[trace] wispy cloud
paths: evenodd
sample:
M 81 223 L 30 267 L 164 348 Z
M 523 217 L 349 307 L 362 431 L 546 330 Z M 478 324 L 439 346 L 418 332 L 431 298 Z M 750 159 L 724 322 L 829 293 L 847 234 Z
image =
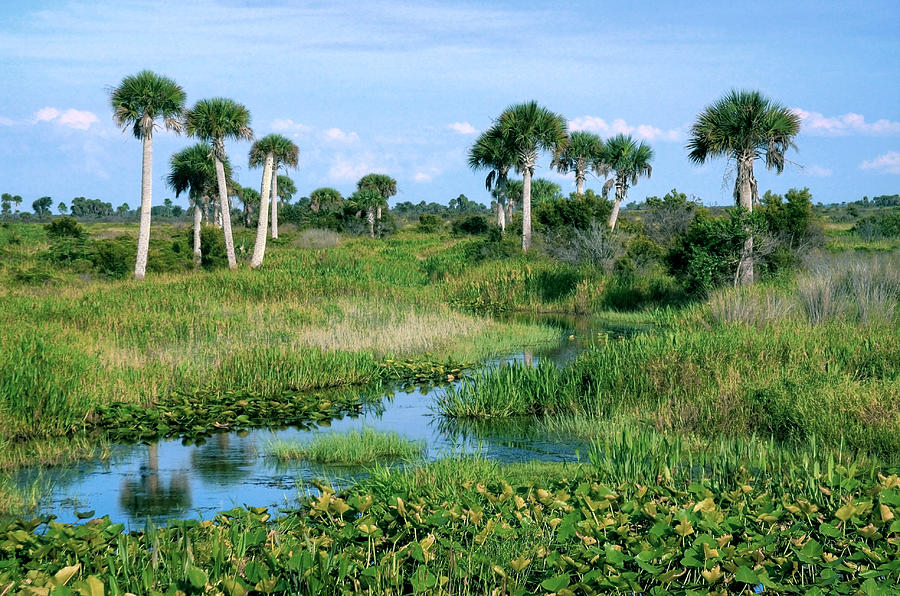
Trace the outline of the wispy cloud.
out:
M 862 135 L 887 135 L 900 134 L 900 122 L 891 121 L 887 119 L 881 119 L 868 123 L 863 115 L 852 112 L 837 116 L 826 116 L 820 113 L 807 111 L 800 108 L 793 108 L 794 112 L 802 119 L 801 132 L 819 136 L 845 136 L 857 134 Z
M 99 118 L 92 112 L 73 109 L 69 109 L 62 111 L 54 107 L 45 107 L 35 112 L 34 119 L 34 123 L 45 122 L 54 122 L 61 125 L 78 130 L 88 130 L 92 124 L 99 122 Z
M 894 174 L 900 174 L 900 152 L 896 151 L 890 151 L 871 160 L 863 161 L 859 167 L 863 170 L 872 170 L 879 173 Z
M 474 134 L 478 132 L 476 128 L 467 122 L 455 122 L 448 125 L 448 128 L 460 134 L 467 135 Z
M 312 127 L 295 121 L 291 119 L 275 119 L 270 124 L 270 128 L 275 132 L 297 136 L 310 133 L 312 131 Z
M 614 119 L 611 123 L 597 116 L 582 116 L 569 121 L 569 129 L 573 131 L 583 130 L 593 132 L 606 138 L 618 134 L 631 134 L 647 140 L 680 141 L 684 139 L 684 130 L 680 128 L 666 130 L 647 124 L 630 125 L 623 119 Z
M 0 116 L 0 126 L 11 126 L 15 124 L 15 121 L 6 117 L 2 116 Z
M 414 175 L 412 179 L 416 182 L 425 183 L 433 181 L 433 179 L 441 173 L 441 169 L 436 167 L 429 167 L 418 170 Z
M 321 135 L 325 140 L 340 143 L 356 143 L 360 141 L 359 135 L 355 132 L 346 132 L 338 128 L 330 128 L 322 131 Z
M 824 167 L 816 164 L 805 168 L 803 171 L 806 175 L 814 177 L 829 177 L 833 175 L 833 170 Z

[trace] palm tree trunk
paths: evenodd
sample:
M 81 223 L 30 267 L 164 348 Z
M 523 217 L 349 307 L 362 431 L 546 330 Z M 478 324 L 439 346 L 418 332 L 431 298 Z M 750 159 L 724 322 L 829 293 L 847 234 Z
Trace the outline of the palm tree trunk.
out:
M 513 221 L 513 203 L 507 197 L 506 208 L 506 221 L 511 225 Z
M 375 238 L 374 228 L 375 216 L 375 212 L 374 207 L 369 206 L 367 210 L 367 217 L 369 229 L 369 234 L 371 238 Z
M 272 182 L 271 189 L 272 213 L 272 220 L 273 238 L 278 238 L 278 203 L 279 199 L 277 181 L 277 174 L 278 168 L 277 164 L 273 164 Z
M 134 276 L 134 280 L 143 280 L 145 276 L 148 257 L 151 220 L 152 192 L 152 133 L 147 133 L 143 135 L 142 152 L 142 176 L 140 222 L 137 249 L 137 253 Z
M 234 247 L 231 224 L 230 202 L 227 192 L 224 165 L 217 155 L 215 157 L 215 164 L 219 194 L 219 201 L 224 237 L 229 268 L 233 270 L 237 266 Z
M 576 193 L 579 195 L 583 195 L 584 193 L 585 173 L 583 169 L 579 169 L 581 170 L 576 170 Z
M 526 165 L 523 176 L 523 190 L 522 205 L 523 223 L 522 246 L 523 252 L 527 252 L 530 248 L 532 242 L 531 216 L 531 168 Z
M 199 266 L 202 260 L 201 241 L 201 232 L 202 212 L 200 202 L 199 200 L 194 202 L 193 235 L 193 254 L 195 267 Z
M 266 241 L 266 235 L 268 224 L 268 203 L 271 190 L 274 157 L 272 153 L 268 153 L 266 157 L 262 178 L 260 197 L 260 209 L 255 244 L 250 266 L 254 269 L 259 268 L 262 263 L 265 251 Z
M 497 206 L 497 223 L 501 230 L 501 234 L 505 232 L 506 223 L 505 210 L 504 205 L 498 201 Z
M 277 166 L 275 166 L 273 161 L 273 169 L 271 173 L 271 234 L 273 239 L 277 239 L 279 237 L 278 232 L 278 206 L 277 183 Z
M 610 216 L 609 223 L 610 231 L 614 230 L 617 220 L 621 202 L 624 196 L 625 184 L 623 179 L 619 178 L 616 182 L 616 194 L 612 211 Z
M 749 213 L 753 211 L 755 180 L 752 167 L 755 156 L 751 154 L 738 159 L 737 169 L 738 168 L 735 193 L 739 206 Z M 754 283 L 754 268 L 753 255 L 754 239 L 748 227 L 744 229 L 748 233 L 743 245 L 736 278 L 739 285 L 748 285 Z
M 376 219 L 380 221 L 382 218 L 382 207 L 380 204 L 376 209 Z

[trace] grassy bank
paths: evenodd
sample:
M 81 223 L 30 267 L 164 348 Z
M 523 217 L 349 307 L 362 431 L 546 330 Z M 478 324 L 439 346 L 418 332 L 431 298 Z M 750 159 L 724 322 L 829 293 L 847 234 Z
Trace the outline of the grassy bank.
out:
M 329 433 L 318 436 L 306 442 L 292 441 L 277 441 L 268 445 L 266 449 L 267 454 L 282 462 L 302 460 L 326 464 L 351 465 L 373 464 L 382 460 L 398 459 L 409 460 L 421 457 L 425 450 L 424 442 L 410 440 L 394 432 L 379 432 L 369 428 L 365 428 L 360 431 L 349 431 L 345 433 Z

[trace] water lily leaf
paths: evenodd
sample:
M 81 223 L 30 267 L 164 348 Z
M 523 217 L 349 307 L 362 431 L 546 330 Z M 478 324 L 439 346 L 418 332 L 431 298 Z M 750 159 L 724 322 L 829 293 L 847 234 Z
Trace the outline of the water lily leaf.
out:
M 743 583 L 756 585 L 760 583 L 758 575 L 748 567 L 744 566 L 739 566 L 735 574 L 735 580 Z
M 77 574 L 81 567 L 81 564 L 77 564 L 71 566 L 65 567 L 57 572 L 54 576 L 53 583 L 56 586 L 64 586 Z
M 86 511 L 78 512 L 80 511 L 75 511 L 75 515 L 79 520 L 86 519 L 93 517 L 95 514 L 95 510 L 89 510 L 91 511 Z
M 206 572 L 196 567 L 192 566 L 187 569 L 186 575 L 189 581 L 194 588 L 199 589 L 204 587 L 207 583 L 209 578 Z
M 543 580 L 541 583 L 541 587 L 551 592 L 557 592 L 569 586 L 571 580 L 569 574 L 564 574 Z

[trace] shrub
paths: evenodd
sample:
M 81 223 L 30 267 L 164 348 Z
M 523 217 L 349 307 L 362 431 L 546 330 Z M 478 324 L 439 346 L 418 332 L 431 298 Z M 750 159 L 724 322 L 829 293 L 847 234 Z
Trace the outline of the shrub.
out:
M 470 216 L 455 220 L 452 225 L 452 230 L 455 235 L 480 235 L 487 234 L 490 227 L 486 217 L 479 215 Z
M 201 266 L 207 270 L 212 270 L 220 268 L 227 267 L 228 263 L 223 234 L 221 230 L 213 226 L 203 226 L 201 229 L 201 249 L 202 253 L 201 262 Z
M 896 238 L 900 237 L 900 210 L 894 210 L 877 213 L 869 216 L 857 222 L 852 230 L 865 240 L 871 240 L 885 238 Z
M 605 223 L 598 222 L 588 228 L 584 229 L 577 228 L 559 229 L 545 235 L 544 250 L 550 256 L 565 263 L 577 265 L 585 265 L 608 272 L 612 272 L 613 264 L 622 256 L 623 250 L 621 236 L 607 228 Z
M 432 214 L 423 214 L 419 216 L 418 230 L 424 232 L 434 232 L 443 227 L 444 223 L 443 219 L 436 215 Z
M 584 195 L 572 194 L 568 199 L 560 198 L 543 202 L 536 205 L 534 209 L 534 218 L 537 229 L 547 232 L 576 229 L 583 230 L 588 230 L 608 221 L 612 208 L 611 202 L 596 195 L 589 189 Z
M 86 234 L 84 229 L 73 217 L 64 216 L 55 219 L 44 226 L 48 237 L 52 240 L 62 238 L 84 238 Z
M 136 247 L 133 239 L 127 236 L 120 236 L 113 239 L 98 240 L 91 243 L 88 256 L 95 270 L 102 275 L 110 278 L 119 279 L 127 277 L 133 270 L 136 257 Z M 148 269 L 150 260 L 148 258 Z

